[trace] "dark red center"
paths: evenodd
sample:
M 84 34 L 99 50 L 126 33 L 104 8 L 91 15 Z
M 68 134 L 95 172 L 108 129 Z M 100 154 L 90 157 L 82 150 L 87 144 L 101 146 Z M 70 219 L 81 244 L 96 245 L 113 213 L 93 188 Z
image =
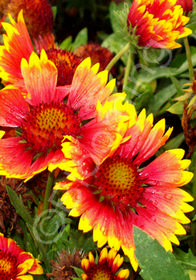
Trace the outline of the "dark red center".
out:
M 116 278 L 116 277 L 107 264 L 98 264 L 93 266 L 87 271 L 87 273 L 86 274 L 88 278 L 86 279 L 91 280 L 115 280 Z
M 63 140 L 64 136 L 68 135 L 75 136 L 80 135 L 80 120 L 73 110 L 64 104 L 59 105 L 47 104 L 40 104 L 39 106 L 31 107 L 28 116 L 23 120 L 22 127 L 22 135 L 24 139 L 29 147 L 29 149 L 33 149 L 36 153 L 45 152 L 47 153 L 50 149 L 55 150 L 61 148 L 61 144 Z
M 15 257 L 13 256 L 8 255 L 10 254 L 5 254 L 1 249 L 0 251 L 0 279 L 3 280 L 15 280 L 17 275 L 17 261 Z
M 135 207 L 139 200 L 144 190 L 141 186 L 136 168 L 131 161 L 120 157 L 121 156 L 112 156 L 104 161 L 101 165 L 95 176 L 95 181 L 94 179 L 93 185 L 97 187 L 100 191 L 101 196 L 110 200 L 116 205 L 116 204 L 124 206 Z

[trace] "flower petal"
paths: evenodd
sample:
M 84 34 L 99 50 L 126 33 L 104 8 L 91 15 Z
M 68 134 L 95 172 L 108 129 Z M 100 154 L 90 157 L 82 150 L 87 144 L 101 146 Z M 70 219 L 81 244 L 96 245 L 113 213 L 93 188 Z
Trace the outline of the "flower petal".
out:
M 2 23 L 7 35 L 3 35 L 4 45 L 0 47 L 0 76 L 4 81 L 20 86 L 24 88 L 24 84 L 20 66 L 22 58 L 24 58 L 28 61 L 29 58 L 34 49 L 29 36 L 24 20 L 22 11 L 19 12 L 17 22 L 15 22 L 9 14 L 9 18 L 12 24 L 6 22 Z
M 21 124 L 22 119 L 24 118 L 29 110 L 28 104 L 26 102 L 24 98 L 19 90 L 11 86 L 7 86 L 7 87 L 0 91 L 0 124 L 1 126 L 14 127 L 19 127 Z
M 193 175 L 191 172 L 185 171 L 183 169 L 183 161 L 181 161 L 182 158 L 185 152 L 181 149 L 173 149 L 175 150 L 170 150 L 165 152 L 153 161 L 140 172 L 139 175 L 142 181 L 147 184 L 151 185 L 162 186 L 181 186 L 187 184 L 192 179 Z M 187 162 L 186 160 L 186 164 L 187 166 Z M 190 165 L 190 160 L 189 163 Z
M 29 102 L 34 106 L 44 103 L 59 102 L 59 97 L 55 95 L 56 86 L 57 80 L 57 70 L 54 64 L 48 59 L 46 54 L 44 50 L 42 50 L 40 59 L 34 52 L 30 55 L 29 64 L 23 57 L 21 64 L 21 69 L 25 84 L 27 90 L 30 95 Z
M 108 75 L 107 71 L 101 72 L 97 75 L 94 71 L 94 68 L 90 68 L 91 63 L 90 58 L 86 58 L 77 68 L 74 75 L 73 79 L 72 84 L 69 90 L 68 102 L 66 103 L 70 106 L 75 110 L 79 110 L 79 117 L 82 119 L 89 119 L 94 116 L 97 103 L 98 99 L 102 104 L 106 99 L 112 92 L 114 88 L 111 88 L 111 82 L 108 86 L 106 83 Z

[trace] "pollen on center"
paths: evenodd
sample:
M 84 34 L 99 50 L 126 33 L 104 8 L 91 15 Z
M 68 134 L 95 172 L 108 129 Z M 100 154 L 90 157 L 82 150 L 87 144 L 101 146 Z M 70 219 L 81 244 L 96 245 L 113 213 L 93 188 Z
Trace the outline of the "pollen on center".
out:
M 91 272 L 90 270 L 89 277 L 90 275 L 89 279 L 96 280 L 101 280 L 103 279 L 108 280 L 112 280 L 113 278 L 113 276 L 109 268 L 103 265 L 98 265 L 100 266 L 95 266 L 93 270 L 93 267 Z
M 37 152 L 47 151 L 50 149 L 56 149 L 60 147 L 63 139 L 65 135 L 69 135 L 74 136 L 80 135 L 80 120 L 73 110 L 64 104 L 59 105 L 51 104 L 41 104 L 38 106 L 30 108 L 30 111 L 27 117 L 23 120 L 22 127 L 22 132 L 24 139 L 28 143 L 29 147 L 33 149 Z
M 16 259 L 7 255 L 4 255 L 0 250 L 0 279 L 6 280 L 15 279 L 16 275 Z
M 95 180 L 93 184 L 101 191 L 101 195 L 110 199 L 114 202 L 119 202 L 119 200 L 123 203 L 127 205 L 131 205 L 133 208 L 138 201 L 140 196 L 143 191 L 143 187 L 141 187 L 139 182 L 137 170 L 130 161 L 117 155 L 118 156 L 113 156 L 105 160 L 100 167 L 97 173 L 96 172 Z

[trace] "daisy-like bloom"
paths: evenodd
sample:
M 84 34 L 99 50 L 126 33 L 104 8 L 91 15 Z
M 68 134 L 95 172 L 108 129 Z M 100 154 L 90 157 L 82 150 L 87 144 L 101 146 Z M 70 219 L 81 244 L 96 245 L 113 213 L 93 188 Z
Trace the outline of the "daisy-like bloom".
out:
M 85 58 L 90 57 L 92 61 L 92 64 L 100 63 L 100 70 L 104 70 L 114 55 L 106 48 L 101 46 L 96 43 L 88 43 L 88 44 L 78 47 L 74 52 L 76 55 L 84 59 Z
M 112 248 L 118 250 L 122 248 L 126 256 L 128 256 L 133 267 L 136 271 L 138 264 L 134 252 L 135 247 L 133 237 L 133 225 L 137 226 L 148 233 L 152 237 L 157 239 L 166 250 L 172 250 L 171 242 L 179 245 L 179 242 L 175 235 L 181 235 L 186 234 L 183 225 L 191 221 L 183 214 L 190 211 L 194 208 L 185 202 L 192 201 L 192 197 L 186 192 L 179 188 L 187 183 L 191 180 L 193 173 L 184 170 L 190 165 L 190 160 L 182 160 L 185 152 L 181 149 L 174 149 L 165 152 L 153 160 L 152 158 L 158 150 L 166 142 L 172 131 L 171 127 L 165 133 L 165 119 L 161 120 L 153 126 L 153 117 L 151 113 L 147 118 L 144 110 L 137 116 L 136 111 L 132 110 L 130 117 L 131 123 L 119 145 L 111 146 L 112 152 L 109 152 L 105 157 L 88 176 L 84 177 L 80 176 L 81 172 L 80 161 L 81 156 L 80 145 L 73 141 L 72 143 L 63 143 L 63 152 L 66 158 L 70 157 L 70 165 L 75 166 L 74 170 L 68 169 L 71 173 L 66 180 L 56 184 L 55 189 L 60 189 L 65 191 L 61 199 L 64 205 L 71 210 L 69 215 L 77 217 L 81 216 L 79 223 L 79 229 L 85 232 L 93 230 L 93 238 L 99 248 L 107 243 Z M 90 170 L 90 165 L 86 161 L 86 169 Z
M 183 15 L 183 10 L 181 6 L 176 4 L 176 0 L 133 0 L 127 19 L 127 23 L 128 27 L 130 33 L 137 37 L 137 41 L 138 45 L 144 47 L 144 46 L 156 48 L 166 48 L 171 49 L 180 47 L 181 45 L 174 41 L 180 38 L 185 37 L 191 34 L 193 32 L 188 28 L 184 27 L 190 19 Z
M 0 279 L 7 280 L 13 279 L 14 280 L 33 280 L 33 278 L 32 274 L 35 275 L 39 275 L 43 274 L 43 270 L 40 264 L 39 260 L 35 259 L 31 254 L 26 252 L 19 247 L 14 240 L 13 240 L 9 238 L 5 238 L 0 232 Z
M 187 1 L 183 0 L 177 0 L 176 5 L 181 5 L 186 15 L 190 12 L 191 12 L 193 8 L 193 4 L 192 0 L 185 0 Z
M 4 44 L 0 48 L 0 77 L 4 85 L 11 84 L 21 88 L 25 91 L 24 80 L 21 71 L 21 61 L 23 57 L 28 61 L 31 54 L 34 50 L 34 48 L 26 26 L 23 16 L 22 9 L 18 15 L 17 23 L 9 14 L 10 23 L 6 22 L 3 22 L 2 25 L 6 32 L 6 34 L 3 34 L 3 38 Z M 48 39 L 46 34 L 44 37 L 40 37 L 39 49 L 41 48 L 40 43 L 46 49 L 52 46 L 50 35 Z M 47 45 L 49 42 L 49 46 Z
M 97 140 L 96 145 L 96 149 L 91 143 L 94 135 L 106 133 L 109 140 L 114 139 L 118 142 L 125 129 L 124 121 L 127 117 L 117 110 L 111 108 L 117 104 L 124 108 L 123 102 L 126 95 L 118 94 L 111 95 L 115 85 L 114 79 L 107 83 L 108 71 L 98 72 L 99 65 L 97 64 L 91 67 L 90 57 L 83 61 L 77 68 L 70 86 L 60 87 L 56 87 L 57 79 L 57 70 L 53 62 L 48 59 L 44 49 L 41 54 L 40 58 L 33 52 L 30 57 L 29 62 L 22 58 L 21 66 L 21 70 L 27 92 L 27 96 L 23 96 L 23 92 L 19 89 L 9 85 L 0 91 L 0 126 L 5 127 L 15 128 L 16 132 L 16 136 L 3 138 L 3 133 L 1 133 L 0 146 L 0 174 L 12 178 L 17 178 L 24 179 L 35 175 L 48 167 L 53 170 L 66 160 L 61 150 L 61 145 L 63 141 L 67 141 L 66 137 L 71 137 L 78 140 L 81 144 L 88 149 L 90 155 L 107 153 L 107 145 L 104 150 L 102 138 Z M 107 111 L 110 107 L 110 119 L 106 113 L 103 118 L 101 115 L 103 110 Z M 66 96 L 67 102 L 65 103 L 65 98 Z
M 27 25 L 27 28 L 32 38 L 39 38 L 39 36 L 43 36 L 45 34 L 51 34 L 53 30 L 53 23 L 54 25 L 53 17 L 53 13 L 51 7 L 51 6 L 47 0 L 39 0 L 33 1 L 19 0 L 21 1 L 15 0 L 10 0 L 7 8 L 7 12 L 11 14 L 13 18 L 17 19 L 18 13 L 22 10 L 23 10 L 25 21 Z
M 123 280 L 128 278 L 129 274 L 129 270 L 127 269 L 122 269 L 119 271 L 124 259 L 119 254 L 118 255 L 116 250 L 110 248 L 109 253 L 107 249 L 107 248 L 103 248 L 99 256 L 98 263 L 96 263 L 93 255 L 90 251 L 89 254 L 89 258 L 87 259 L 82 259 L 81 264 L 85 274 L 82 274 L 81 276 L 83 280 L 96 280 L 100 279 L 109 280 Z
M 7 34 L 4 34 L 4 45 L 0 47 L 0 75 L 5 85 L 11 84 L 20 88 L 26 93 L 26 90 L 23 77 L 21 71 L 21 61 L 23 57 L 28 61 L 31 54 L 34 50 L 33 45 L 31 40 L 24 20 L 22 10 L 18 16 L 17 22 L 10 16 L 11 23 L 3 23 L 3 26 Z M 40 53 L 42 48 L 45 49 L 49 59 L 53 61 L 58 71 L 57 86 L 59 86 L 71 84 L 74 72 L 82 60 L 82 59 L 70 52 L 67 52 L 63 50 L 54 48 L 54 43 L 52 37 L 47 33 L 39 36 L 39 40 L 35 40 L 36 52 Z
M 77 67 L 80 63 L 82 60 L 82 59 L 72 53 L 71 52 L 59 49 L 52 48 L 48 50 L 46 50 L 46 51 L 48 58 L 54 63 L 57 68 L 58 71 L 57 86 L 62 86 L 71 84 L 74 73 Z

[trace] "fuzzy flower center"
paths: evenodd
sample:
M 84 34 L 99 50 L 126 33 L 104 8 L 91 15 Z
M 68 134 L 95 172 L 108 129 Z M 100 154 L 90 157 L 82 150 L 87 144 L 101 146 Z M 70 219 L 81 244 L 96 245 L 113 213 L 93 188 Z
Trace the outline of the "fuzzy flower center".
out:
M 120 203 L 134 207 L 137 203 L 143 191 L 143 187 L 139 186 L 141 185 L 139 181 L 138 174 L 136 168 L 130 161 L 119 156 L 113 156 L 110 158 L 106 159 L 97 172 L 95 177 L 96 177 L 95 181 L 93 185 L 97 186 L 100 191 L 102 196 L 106 197 L 115 203 Z
M 91 268 L 87 273 L 88 277 L 87 279 L 90 280 L 112 280 L 116 279 L 113 277 L 115 277 L 108 267 L 109 266 L 102 264 L 104 265 L 99 265 L 101 264 L 97 265 Z
M 80 135 L 80 121 L 78 117 L 71 108 L 68 107 L 64 104 L 59 105 L 53 104 L 40 104 L 39 106 L 31 107 L 28 116 L 23 120 L 22 127 L 22 132 L 24 139 L 27 143 L 30 149 L 32 149 L 36 152 L 48 152 L 49 149 L 55 150 L 61 147 L 61 144 L 64 136 L 67 135 L 75 136 Z
M 0 279 L 3 280 L 10 280 L 10 279 L 14 280 L 16 279 L 17 271 L 17 262 L 15 257 L 14 256 L 10 256 L 6 254 L 0 250 Z
M 49 60 L 53 61 L 58 70 L 57 86 L 62 86 L 71 84 L 73 77 L 74 74 L 77 67 L 80 63 L 82 60 L 78 57 L 72 53 L 70 52 L 58 49 L 51 49 L 47 50 L 47 55 Z

